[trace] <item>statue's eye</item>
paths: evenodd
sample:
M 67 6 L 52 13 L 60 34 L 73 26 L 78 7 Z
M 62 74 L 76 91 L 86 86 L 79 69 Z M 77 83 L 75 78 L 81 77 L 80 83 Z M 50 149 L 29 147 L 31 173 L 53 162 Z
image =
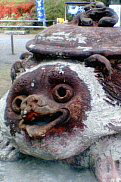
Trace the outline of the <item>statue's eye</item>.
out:
M 52 92 L 53 97 L 55 100 L 56 101 L 62 103 L 68 102 L 72 97 L 74 94 L 73 88 L 68 85 L 64 84 L 60 84 L 56 86 L 55 86 Z

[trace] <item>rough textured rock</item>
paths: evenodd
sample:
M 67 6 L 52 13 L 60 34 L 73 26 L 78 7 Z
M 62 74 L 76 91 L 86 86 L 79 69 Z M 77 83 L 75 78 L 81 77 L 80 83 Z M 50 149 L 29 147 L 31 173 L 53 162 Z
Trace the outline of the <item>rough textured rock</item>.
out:
M 71 22 L 70 23 L 75 25 L 82 26 L 88 26 L 109 27 L 113 27 L 118 21 L 118 16 L 114 10 L 108 7 L 107 7 L 102 3 L 97 2 L 95 6 L 93 5 L 89 5 L 85 7 L 85 12 L 79 14 L 75 16 Z

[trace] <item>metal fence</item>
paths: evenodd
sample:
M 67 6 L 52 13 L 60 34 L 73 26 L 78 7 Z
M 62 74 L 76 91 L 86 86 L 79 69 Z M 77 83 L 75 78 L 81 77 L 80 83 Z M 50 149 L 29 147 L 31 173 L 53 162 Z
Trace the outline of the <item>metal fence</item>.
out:
M 27 23 L 38 23 L 38 24 L 42 23 L 43 25 L 41 26 L 38 25 L 34 26 L 30 26 L 28 25 L 29 26 L 24 25 L 26 26 L 16 25 L 0 25 L 0 28 L 5 28 L 20 29 L 44 29 L 48 27 L 44 25 L 48 23 L 51 22 L 53 23 L 51 24 L 56 24 L 56 20 L 46 20 L 43 22 L 44 21 L 32 20 L 0 20 L 0 23 L 8 23 L 6 22 L 11 23 L 9 22 L 13 23 L 12 22 L 18 23 L 16 22 Z M 19 30 L 10 31 L 9 29 L 8 35 L 9 33 L 11 37 L 10 41 L 11 39 L 11 51 L 13 55 L 14 53 L 14 41 L 13 36 L 17 34 L 21 34 L 20 30 L 18 31 Z
M 42 26 L 36 25 L 38 26 L 23 26 L 19 25 L 21 26 L 17 25 L 18 26 L 14 25 L 5 25 L 7 26 L 3 25 L 0 25 L 0 28 L 36 28 L 34 29 L 43 28 L 47 28 L 47 26 L 43 26 L 46 24 L 50 22 L 52 22 L 52 24 L 55 24 L 56 22 L 56 20 L 46 20 L 43 22 L 44 21 L 32 20 L 0 20 L 0 23 L 8 23 L 6 22 L 11 23 L 9 22 L 13 23 L 12 22 L 18 23 L 16 22 L 27 23 L 39 23 L 37 24 L 42 23 L 43 25 Z

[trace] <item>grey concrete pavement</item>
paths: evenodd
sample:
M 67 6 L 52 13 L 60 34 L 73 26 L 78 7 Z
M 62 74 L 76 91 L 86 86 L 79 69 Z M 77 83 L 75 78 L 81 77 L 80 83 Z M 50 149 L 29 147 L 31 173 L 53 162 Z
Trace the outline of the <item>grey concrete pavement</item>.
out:
M 7 64 L 12 63 L 17 59 L 18 59 L 18 56 L 22 53 L 20 52 L 26 51 L 25 45 L 27 41 L 31 39 L 36 35 L 32 34 L 34 35 L 30 34 L 26 35 L 15 35 L 13 36 L 14 38 L 13 37 L 14 41 L 14 47 L 15 55 L 12 55 L 11 52 L 11 36 L 6 34 L 0 34 L 0 55 L 1 53 L 0 60 L 0 64 L 3 63 Z
M 27 41 L 33 38 L 34 38 L 35 35 L 34 34 L 22 35 L 15 35 L 13 36 L 14 42 L 14 50 L 15 54 L 13 55 L 12 56 L 11 47 L 11 36 L 6 34 L 2 34 L 4 33 L 0 34 L 0 97 L 9 89 L 11 84 L 10 75 L 10 69 L 12 64 L 16 61 L 17 61 L 21 53 L 26 51 L 26 50 L 25 46 Z

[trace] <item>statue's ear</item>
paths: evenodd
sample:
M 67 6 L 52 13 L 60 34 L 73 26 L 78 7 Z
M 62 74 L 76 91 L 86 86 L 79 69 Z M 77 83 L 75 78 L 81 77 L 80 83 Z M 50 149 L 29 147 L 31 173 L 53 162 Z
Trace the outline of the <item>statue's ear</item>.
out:
M 85 60 L 85 64 L 87 67 L 91 67 L 95 68 L 95 71 L 99 73 L 103 73 L 101 74 L 105 77 L 103 78 L 110 77 L 111 77 L 112 71 L 114 69 L 112 69 L 110 61 L 105 57 L 99 54 L 95 54 L 91 56 L 86 59 Z
M 30 52 L 25 52 L 20 55 L 20 59 L 13 64 L 11 68 L 11 76 L 12 84 L 16 79 L 17 77 L 21 75 L 21 73 L 26 72 L 27 70 L 36 66 L 40 63 L 36 61 L 32 53 Z
M 22 73 L 26 71 L 24 66 L 22 62 L 23 61 L 18 60 L 20 61 L 16 61 L 12 66 L 11 68 L 11 72 L 10 76 L 11 74 L 11 78 L 12 84 L 14 82 L 17 77 L 18 76 Z

